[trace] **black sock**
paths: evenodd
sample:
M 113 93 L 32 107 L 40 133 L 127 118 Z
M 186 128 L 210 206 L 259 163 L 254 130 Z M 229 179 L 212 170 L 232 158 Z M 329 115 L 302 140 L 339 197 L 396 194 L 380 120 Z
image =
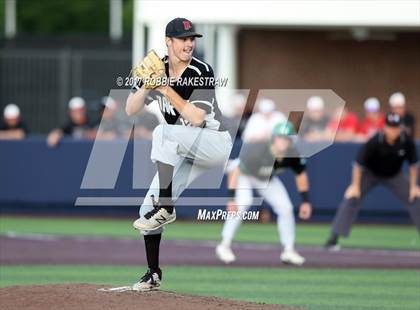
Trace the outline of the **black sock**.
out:
M 333 233 L 333 235 L 332 233 L 329 239 L 329 243 L 332 244 L 337 244 L 338 242 L 339 237 L 338 235 Z
M 156 234 L 152 235 L 144 235 L 144 238 L 146 254 L 148 264 L 148 268 L 153 272 L 160 272 L 159 265 L 159 254 L 160 248 L 161 234 Z
M 174 167 L 165 163 L 157 162 L 157 166 L 159 179 L 159 201 L 164 208 L 170 213 L 174 212 L 173 211 L 172 198 L 172 182 Z

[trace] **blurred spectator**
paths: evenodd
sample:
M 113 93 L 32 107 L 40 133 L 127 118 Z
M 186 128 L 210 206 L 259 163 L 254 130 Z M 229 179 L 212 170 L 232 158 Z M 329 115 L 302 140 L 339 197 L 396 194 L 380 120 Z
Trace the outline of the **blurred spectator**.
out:
M 271 134 L 274 128 L 278 123 L 285 122 L 286 118 L 283 113 L 275 110 L 275 103 L 270 99 L 264 98 L 259 101 L 258 108 L 258 112 L 253 114 L 249 119 L 245 127 L 242 137 L 243 141 L 249 143 L 259 142 L 263 141 L 267 141 L 271 138 Z
M 301 128 L 298 133 L 307 141 L 319 141 L 327 139 L 329 135 L 327 128 L 328 123 L 329 119 L 325 112 L 325 106 L 324 101 L 321 97 L 317 96 L 313 96 L 308 99 L 307 104 L 307 117 L 304 116 L 303 122 L 301 124 Z
M 6 106 L 3 112 L 3 119 L 0 125 L 0 139 L 19 140 L 24 138 L 28 132 L 27 127 L 21 119 L 21 115 L 19 107 L 15 104 L 11 103 Z
M 123 133 L 122 126 L 121 128 L 122 122 L 117 117 L 118 104 L 113 98 L 109 97 L 103 97 L 101 100 L 101 110 L 102 117 L 99 124 L 97 124 L 96 129 L 96 138 L 99 139 L 108 140 L 115 139 Z
M 364 119 L 361 123 L 358 130 L 359 140 L 366 140 L 368 139 L 378 132 L 382 130 L 385 124 L 385 120 L 384 116 L 380 111 L 380 103 L 378 99 L 373 97 L 367 99 L 364 103 L 364 107 L 365 115 Z
M 50 148 L 56 146 L 64 135 L 70 136 L 76 139 L 80 139 L 85 138 L 91 139 L 95 137 L 94 124 L 88 118 L 86 111 L 86 105 L 84 99 L 80 97 L 74 97 L 70 99 L 68 106 L 69 118 L 67 123 L 63 126 L 55 129 L 50 132 L 47 138 L 47 143 Z
M 406 106 L 406 101 L 405 97 L 402 93 L 398 92 L 396 92 L 390 96 L 389 101 L 390 107 L 392 112 L 399 114 L 402 119 L 402 126 L 409 136 L 413 138 L 415 133 L 415 118 L 411 113 L 407 111 Z
M 245 112 L 246 103 L 247 99 L 243 94 L 235 94 L 232 99 L 232 101 L 234 108 L 234 114 L 231 118 L 226 118 L 225 122 L 228 124 L 230 134 L 234 138 L 241 137 L 245 129 L 248 120 L 251 114 Z
M 246 103 L 247 99 L 243 94 L 239 93 L 234 93 L 230 99 L 233 106 L 233 116 L 228 116 L 222 115 L 222 120 L 224 124 L 229 132 L 233 140 L 234 139 L 242 136 L 244 129 L 248 119 L 249 119 L 250 113 L 246 113 L 245 109 L 246 107 Z
M 159 124 L 159 120 L 157 116 L 153 113 L 150 112 L 145 109 L 142 109 L 135 117 L 134 121 L 135 125 L 134 134 L 134 138 L 141 138 L 151 140 L 153 131 Z M 130 134 L 131 130 L 130 126 L 128 134 Z
M 344 142 L 354 141 L 356 139 L 357 131 L 359 127 L 359 121 L 357 115 L 350 111 L 346 107 L 342 108 L 340 107 L 335 110 L 333 115 L 331 119 L 328 124 L 328 130 L 331 138 L 335 137 L 335 141 Z

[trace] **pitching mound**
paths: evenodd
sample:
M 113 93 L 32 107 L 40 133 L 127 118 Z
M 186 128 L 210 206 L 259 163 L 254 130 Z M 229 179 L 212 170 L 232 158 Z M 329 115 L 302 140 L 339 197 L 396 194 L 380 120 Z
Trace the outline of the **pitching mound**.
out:
M 235 309 L 239 310 L 250 309 L 272 309 L 293 310 L 299 308 L 284 307 L 284 306 L 245 302 L 233 301 L 215 297 L 210 297 L 185 295 L 169 292 L 160 291 L 141 293 L 131 291 L 123 292 L 104 292 L 98 291 L 101 286 L 82 284 L 75 284 L 73 285 L 18 286 L 8 287 L 0 289 L 0 308 L 3 310 L 14 309 L 36 310 L 53 309 L 67 310 L 72 309 L 96 310 L 111 309 L 115 310 L 152 309 L 156 310 L 165 309 L 199 310 L 204 309 Z

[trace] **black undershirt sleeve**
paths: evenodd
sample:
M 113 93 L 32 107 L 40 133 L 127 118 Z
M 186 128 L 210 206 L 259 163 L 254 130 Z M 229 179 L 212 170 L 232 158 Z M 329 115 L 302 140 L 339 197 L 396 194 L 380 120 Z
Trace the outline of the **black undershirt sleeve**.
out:
M 294 157 L 296 158 L 291 158 L 291 169 L 295 172 L 293 173 L 297 174 L 297 175 L 302 173 L 302 172 L 306 171 L 306 161 L 304 158 Z

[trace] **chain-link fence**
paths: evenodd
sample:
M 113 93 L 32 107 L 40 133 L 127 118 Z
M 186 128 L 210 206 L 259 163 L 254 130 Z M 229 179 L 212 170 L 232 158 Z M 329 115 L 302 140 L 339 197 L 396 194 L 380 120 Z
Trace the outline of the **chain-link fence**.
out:
M 73 96 L 82 96 L 87 102 L 97 100 L 103 96 L 108 95 L 110 89 L 116 87 L 116 80 L 118 76 L 125 77 L 129 74 L 131 63 L 131 53 L 123 51 L 90 50 L 76 51 L 66 49 L 58 50 L 5 49 L 0 51 L 0 106 L 2 111 L 5 105 L 12 102 L 16 104 L 21 108 L 22 116 L 32 133 L 45 133 L 64 122 L 66 118 L 68 100 Z

